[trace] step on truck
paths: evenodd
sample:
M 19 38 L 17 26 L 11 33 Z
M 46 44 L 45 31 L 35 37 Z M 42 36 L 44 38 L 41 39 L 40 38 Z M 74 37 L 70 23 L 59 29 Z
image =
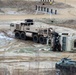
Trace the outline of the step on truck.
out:
M 46 25 L 43 24 L 45 23 L 42 24 L 38 22 L 35 23 L 33 20 L 34 19 L 25 19 L 24 21 L 14 22 L 10 24 L 11 29 L 12 33 L 13 31 L 15 35 L 15 38 L 25 40 L 29 39 L 26 37 L 31 37 L 33 41 L 37 43 L 46 44 L 47 40 L 47 38 L 51 36 L 51 32 L 53 29 Z

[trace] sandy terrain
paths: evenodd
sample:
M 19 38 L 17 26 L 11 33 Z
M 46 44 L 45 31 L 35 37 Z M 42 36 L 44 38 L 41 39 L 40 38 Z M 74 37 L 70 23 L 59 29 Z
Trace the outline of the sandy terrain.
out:
M 58 8 L 58 14 L 56 15 L 46 14 L 42 15 L 44 14 L 38 15 L 38 13 L 34 11 L 34 12 L 33 16 L 31 12 L 30 15 L 26 15 L 29 13 L 27 13 L 27 9 L 31 11 L 32 13 L 34 9 L 35 11 L 34 7 L 35 9 L 35 5 L 39 3 L 37 2 L 32 2 L 32 4 L 33 5 L 30 5 L 31 2 L 24 2 L 18 1 L 20 2 L 15 2 L 13 1 L 14 2 L 9 1 L 11 2 L 7 1 L 9 2 L 5 3 L 5 5 L 1 5 L 1 12 L 4 14 L 2 15 L 1 13 L 0 17 L 1 17 L 0 20 L 1 21 L 7 21 L 11 20 L 9 21 L 16 20 L 23 20 L 27 18 L 34 18 L 38 19 L 45 18 L 50 19 L 50 22 L 53 18 L 53 21 L 56 20 L 58 21 L 53 24 L 55 25 L 69 27 L 75 29 L 76 28 L 75 24 L 76 24 L 75 22 L 76 20 L 76 16 L 75 12 L 76 14 L 75 2 L 76 4 L 75 0 L 71 1 L 72 0 L 66 0 L 66 6 L 66 7 L 63 6 L 65 6 L 64 4 L 60 5 L 62 6 L 65 8 L 59 10 Z M 74 8 L 67 8 L 67 5 L 68 4 Z M 60 1 L 64 3 L 65 3 L 65 0 L 62 0 Z M 26 9 L 26 6 L 29 6 L 29 5 L 32 6 L 28 8 L 28 7 Z M 55 0 L 58 1 L 60 2 L 59 0 Z M 18 13 L 17 11 L 17 10 L 19 10 Z M 20 12 L 19 13 L 20 10 L 22 11 Z M 11 5 L 12 5 L 11 7 L 10 5 Z M 10 7 L 9 9 L 9 5 Z M 19 9 L 17 8 L 21 8 Z M 15 13 L 16 11 L 17 13 Z M 31 9 L 33 10 L 30 10 Z M 46 21 L 47 23 L 47 20 Z
M 67 3 L 74 7 L 72 8 L 68 8 L 64 7 L 66 8 L 62 10 L 59 10 L 59 13 L 56 15 L 48 15 L 50 14 L 39 15 L 36 13 L 32 14 L 34 15 L 29 14 L 31 15 L 22 14 L 22 11 L 21 14 L 12 14 L 15 12 L 12 12 L 13 10 L 9 12 L 5 13 L 4 14 L 4 10 L 7 11 L 7 9 L 0 10 L 3 14 L 3 16 L 1 13 L 0 18 L 1 16 L 0 21 L 0 67 L 2 72 L 0 72 L 0 73 L 4 73 L 0 75 L 3 75 L 7 73 L 9 74 L 7 75 L 24 75 L 25 71 L 26 73 L 26 75 L 49 75 L 49 74 L 55 75 L 55 63 L 61 59 L 61 58 L 68 57 L 74 60 L 76 60 L 76 53 L 65 52 L 61 53 L 63 52 L 54 52 L 50 51 L 50 47 L 46 45 L 42 45 L 40 44 L 34 43 L 30 40 L 31 41 L 25 41 L 19 40 L 14 38 L 14 35 L 10 32 L 10 28 L 9 25 L 12 21 L 19 20 L 23 20 L 27 18 L 32 18 L 40 20 L 51 25 L 56 25 L 60 26 L 69 27 L 75 29 L 76 29 L 76 24 L 75 26 L 76 22 L 75 23 L 76 19 L 76 13 L 75 15 L 76 9 L 76 1 L 74 0 L 67 0 L 66 3 Z M 43 49 L 43 48 L 47 50 L 41 51 L 43 50 L 39 51 L 37 50 L 42 49 Z M 51 72 L 51 67 L 53 71 L 53 68 L 54 70 L 54 74 L 52 74 L 53 72 L 52 70 Z M 50 23 L 48 22 L 51 22 L 53 19 L 54 23 Z M 66 0 L 60 0 L 63 2 L 65 3 L 65 1 Z M 57 1 L 61 2 L 59 0 L 55 0 Z M 8 10 L 10 10 L 9 7 Z M 15 10 L 17 9 L 14 9 L 14 11 Z M 8 13 L 13 13 L 11 14 Z M 41 72 L 38 71 L 40 70 Z M 3 67 L 3 71 L 2 69 Z M 36 73 L 35 71 L 36 69 Z M 42 19 L 43 18 L 45 19 Z M 9 73 L 10 71 L 10 74 Z M 42 74 L 39 74 L 40 73 Z

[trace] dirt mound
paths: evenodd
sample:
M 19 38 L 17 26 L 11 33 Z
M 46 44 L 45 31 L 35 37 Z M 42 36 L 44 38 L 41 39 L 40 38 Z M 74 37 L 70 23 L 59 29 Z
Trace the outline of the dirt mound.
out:
M 66 19 L 68 20 L 64 19 L 57 19 L 54 18 L 50 19 L 43 19 L 40 21 L 51 25 L 64 27 L 75 29 L 76 29 L 76 19 Z
M 56 3 L 52 6 L 59 8 L 71 8 L 73 7 L 67 4 L 61 3 Z
M 35 13 L 35 5 L 39 2 L 35 1 L 37 2 L 27 1 L 21 1 L 23 0 L 19 1 L 12 0 L 12 1 L 3 2 L 1 3 L 0 1 L 0 7 L 3 8 L 11 8 L 10 11 L 15 8 L 16 10 L 13 11 L 20 13 L 18 12 L 22 12 L 23 14 L 23 12 L 28 14 L 31 13 L 31 14 Z M 9 11 L 9 10 L 8 9 L 8 11 Z M 6 12 L 5 11 L 5 13 L 6 13 Z
M 8 44 L 12 41 L 13 41 L 13 38 L 11 38 L 7 36 L 6 35 L 5 33 L 1 32 L 0 33 L 0 47 L 6 46 Z
M 38 1 L 28 1 L 20 0 L 22 1 L 18 0 L 20 1 L 16 0 L 9 0 L 11 1 L 7 0 L 9 1 L 4 1 L 2 2 L 1 0 L 0 5 L 1 8 L 11 8 L 4 12 L 7 14 L 6 12 L 11 11 L 10 13 L 15 12 L 15 13 L 12 13 L 14 14 L 20 13 L 21 15 L 21 13 L 24 14 L 22 13 L 27 14 L 35 14 L 35 7 L 36 5 L 40 5 L 41 3 L 41 5 L 43 4 Z M 47 5 L 48 8 L 49 6 L 55 8 L 53 7 L 60 8 L 61 10 L 61 8 L 65 9 L 63 8 L 71 8 L 73 7 L 67 4 L 61 3 L 59 3 L 56 2 L 52 5 Z M 17 9 L 12 11 L 12 9 L 16 8 L 14 9 Z M 4 9 L 4 10 L 5 10 L 6 9 Z M 8 12 L 8 14 L 9 14 L 9 13 Z
M 64 24 L 75 25 L 76 24 L 76 20 L 66 20 L 66 21 L 62 23 Z
M 0 9 L 0 12 L 3 13 L 4 13 L 4 11 Z

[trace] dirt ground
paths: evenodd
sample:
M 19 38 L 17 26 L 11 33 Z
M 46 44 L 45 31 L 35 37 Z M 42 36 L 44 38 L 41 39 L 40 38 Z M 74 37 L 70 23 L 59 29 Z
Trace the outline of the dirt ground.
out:
M 32 12 L 31 14 L 26 13 L 28 14 L 22 14 L 22 12 L 18 14 L 5 14 L 3 10 L 2 9 L 0 11 L 4 14 L 0 14 L 0 43 L 0 66 L 1 70 L 0 75 L 24 75 L 25 71 L 26 73 L 26 75 L 51 75 L 49 74 L 55 75 L 55 63 L 61 59 L 61 58 L 68 57 L 74 60 L 76 60 L 76 53 L 64 52 L 54 52 L 50 51 L 50 47 L 49 46 L 36 43 L 35 43 L 30 40 L 31 41 L 27 41 L 19 40 L 14 38 L 14 34 L 12 34 L 10 30 L 10 26 L 9 26 L 12 21 L 14 21 L 23 20 L 27 18 L 31 18 L 36 19 L 42 21 L 51 25 L 55 25 L 62 26 L 64 25 L 64 27 L 68 27 L 76 30 L 76 13 L 75 15 L 76 9 L 76 1 L 74 0 L 67 0 L 66 3 L 70 4 L 70 6 L 74 7 L 72 8 L 67 8 L 66 10 L 66 6 L 62 11 L 61 10 L 59 14 L 55 15 L 43 14 L 45 15 L 39 15 L 35 13 L 32 16 Z M 39 52 L 36 50 L 42 49 L 44 48 L 48 50 L 40 51 Z M 24 10 L 25 7 L 21 7 L 18 11 Z M 39 72 L 39 70 L 41 67 L 43 71 Z M 64 0 L 60 0 L 64 3 L 66 2 Z M 35 73 L 35 68 L 39 68 L 36 71 Z M 11 9 L 12 8 L 14 8 L 12 3 Z M 17 8 L 20 7 L 16 3 L 17 7 Z M 21 5 L 25 4 L 22 2 L 21 2 Z M 49 23 L 52 21 L 54 21 L 54 23 Z M 54 71 L 50 71 L 52 70 L 50 68 L 54 69 Z M 3 8 L 8 5 L 7 3 Z M 3 68 L 6 68 L 4 69 L 3 70 L 2 72 L 2 67 Z M 2 5 L 0 5 L 1 9 L 2 8 Z M 59 1 L 59 2 L 61 1 L 57 0 L 55 1 Z M 33 68 L 32 70 L 31 72 L 31 68 Z M 32 8 L 33 13 L 34 12 Z M 10 9 L 8 8 L 9 11 Z M 5 9 L 6 10 L 7 12 L 7 9 Z M 11 74 L 8 73 L 10 72 Z M 46 68 L 46 72 L 45 70 Z M 29 8 L 30 10 L 30 7 Z M 49 69 L 51 70 L 48 70 Z
M 50 21 L 53 19 L 53 20 L 57 20 L 58 22 L 55 22 L 54 25 L 63 26 L 64 25 L 66 27 L 74 28 L 75 30 L 76 26 L 75 25 L 76 24 L 75 22 L 76 22 L 76 14 L 75 14 L 76 13 L 76 7 L 75 7 L 76 6 L 75 3 L 76 3 L 75 0 L 72 1 L 71 0 L 69 1 L 68 0 L 66 1 L 66 4 L 64 0 L 61 0 L 61 2 L 59 1 L 59 4 L 61 3 L 61 6 L 65 7 L 65 8 L 60 9 L 58 8 L 58 14 L 57 15 L 54 15 L 54 14 L 39 14 L 36 11 L 34 11 L 34 14 L 32 14 L 31 13 L 29 14 L 27 12 L 25 12 L 26 14 L 23 14 L 23 12 L 20 13 L 19 12 L 16 12 L 20 14 L 13 13 L 13 11 L 16 11 L 16 8 L 18 9 L 18 7 L 20 7 L 20 2 L 22 6 L 22 4 L 25 4 L 24 7 L 26 7 L 27 6 L 27 3 L 26 2 L 24 3 L 20 1 L 19 3 L 18 2 L 16 2 L 17 3 L 17 6 L 15 6 L 16 8 L 13 7 L 13 8 L 11 7 L 9 8 L 9 6 L 7 7 L 7 5 L 9 5 L 10 4 L 10 2 L 8 2 L 5 4 L 5 6 L 2 5 L 1 7 L 5 12 L 8 12 L 8 13 L 3 13 L 3 14 L 0 14 L 0 16 L 1 18 L 0 18 L 0 21 L 9 21 L 9 20 L 12 21 L 12 20 L 23 20 L 27 18 L 42 19 L 42 18 L 45 18 L 45 19 L 50 19 Z M 33 6 L 34 6 L 34 8 L 35 8 L 35 5 L 38 4 L 38 2 L 33 2 Z M 67 4 L 69 4 L 69 6 L 72 6 L 70 8 L 67 8 L 67 6 L 65 6 L 65 4 L 67 5 Z M 32 10 L 30 10 L 33 7 L 27 8 L 29 10 L 32 12 Z M 14 4 L 15 2 L 11 5 L 14 6 Z M 28 2 L 28 5 L 30 4 L 30 2 Z M 57 6 L 60 6 L 60 5 L 57 4 Z M 56 0 L 57 2 L 58 0 Z M 61 2 L 63 2 L 62 4 Z M 55 4 L 54 6 L 56 6 Z M 26 9 L 23 9 L 26 10 Z M 35 9 L 32 9 L 35 10 Z M 23 11 L 23 10 L 20 10 Z M 46 21 L 47 22 L 47 20 Z M 26 3 L 26 4 L 25 3 Z M 63 4 L 64 3 L 64 4 Z M 15 4 L 16 5 L 16 4 Z M 31 5 L 30 5 L 31 6 Z M 5 6 L 6 6 L 6 7 Z M 3 7 L 3 8 L 2 8 Z M 23 7 L 22 7 L 23 8 Z M 72 8 L 71 8 L 72 7 Z M 28 15 L 27 14 L 28 14 Z M 70 24 L 70 25 L 69 25 Z

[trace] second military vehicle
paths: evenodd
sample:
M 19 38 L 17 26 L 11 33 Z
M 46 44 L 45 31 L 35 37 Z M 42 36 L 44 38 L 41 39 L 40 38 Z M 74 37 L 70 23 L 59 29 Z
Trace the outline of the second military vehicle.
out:
M 74 61 L 70 59 L 66 58 L 62 58 L 61 61 L 57 62 L 55 66 L 57 70 L 58 68 L 60 71 L 60 75 L 76 75 L 76 61 Z

